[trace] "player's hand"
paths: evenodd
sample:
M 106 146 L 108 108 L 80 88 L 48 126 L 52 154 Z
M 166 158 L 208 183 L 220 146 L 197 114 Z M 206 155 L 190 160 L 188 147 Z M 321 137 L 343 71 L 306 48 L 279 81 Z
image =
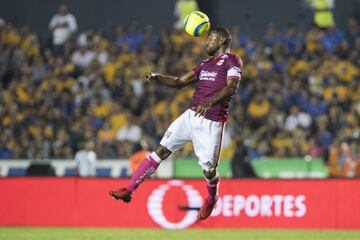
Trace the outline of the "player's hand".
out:
M 156 76 L 156 73 L 149 72 L 145 72 L 143 76 L 144 82 L 147 84 L 151 83 L 149 82 L 155 80 Z
M 196 110 L 195 117 L 197 116 L 201 117 L 199 116 L 205 116 L 206 112 L 211 108 L 212 104 L 210 102 L 206 102 L 206 103 L 201 104 L 197 106 Z

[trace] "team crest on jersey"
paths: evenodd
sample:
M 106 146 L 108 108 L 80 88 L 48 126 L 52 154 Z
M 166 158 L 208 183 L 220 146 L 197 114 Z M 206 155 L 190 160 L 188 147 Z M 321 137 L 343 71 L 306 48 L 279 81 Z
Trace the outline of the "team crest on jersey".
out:
M 224 62 L 226 60 L 222 59 L 218 61 L 217 64 L 219 66 L 221 66 Z

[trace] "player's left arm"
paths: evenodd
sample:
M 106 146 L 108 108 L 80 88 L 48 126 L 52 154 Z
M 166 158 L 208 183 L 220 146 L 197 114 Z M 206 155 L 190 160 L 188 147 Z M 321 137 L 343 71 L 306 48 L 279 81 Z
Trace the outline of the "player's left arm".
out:
M 204 116 L 209 109 L 214 106 L 228 99 L 236 93 L 239 87 L 240 83 L 240 77 L 233 77 L 227 79 L 227 86 L 220 91 L 217 95 L 207 102 L 204 103 L 197 106 L 196 112 L 195 116 Z

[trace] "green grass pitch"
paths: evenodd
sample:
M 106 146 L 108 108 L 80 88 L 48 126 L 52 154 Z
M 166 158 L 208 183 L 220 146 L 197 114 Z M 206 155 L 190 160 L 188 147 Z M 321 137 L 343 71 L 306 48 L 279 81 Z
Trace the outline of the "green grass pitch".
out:
M 3 240 L 124 240 L 198 240 L 202 239 L 225 240 L 360 240 L 360 231 L 336 231 L 314 230 L 288 230 L 240 229 L 232 229 L 228 230 L 222 229 L 198 229 L 171 231 L 165 230 L 141 229 L 89 228 L 45 228 L 23 227 L 0 227 L 0 239 Z

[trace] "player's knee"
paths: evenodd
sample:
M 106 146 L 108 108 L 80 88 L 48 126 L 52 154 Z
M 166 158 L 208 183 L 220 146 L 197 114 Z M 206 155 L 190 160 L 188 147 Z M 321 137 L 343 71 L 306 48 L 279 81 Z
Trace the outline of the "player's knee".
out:
M 211 179 L 215 177 L 216 173 L 216 169 L 215 169 L 211 171 L 207 171 L 203 170 L 203 172 L 204 176 L 208 179 Z
M 166 159 L 172 152 L 165 147 L 161 145 L 155 150 L 156 153 L 161 159 L 162 160 Z

